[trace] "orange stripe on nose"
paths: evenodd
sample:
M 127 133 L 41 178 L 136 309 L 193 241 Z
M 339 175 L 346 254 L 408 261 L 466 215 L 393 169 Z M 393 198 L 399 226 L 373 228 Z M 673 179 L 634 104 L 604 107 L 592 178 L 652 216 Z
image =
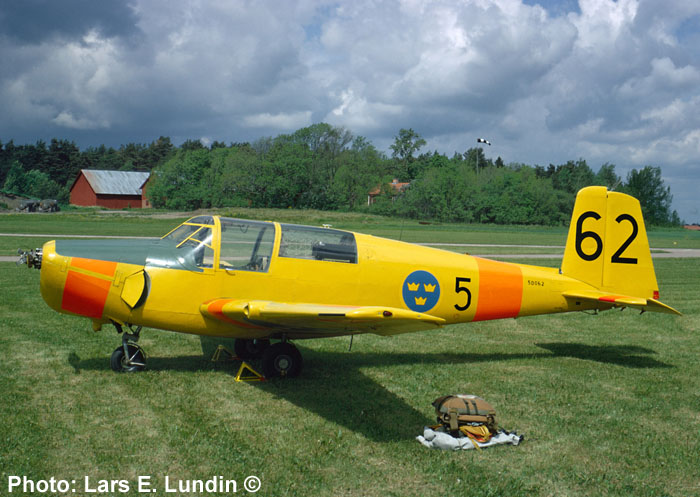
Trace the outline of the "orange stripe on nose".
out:
M 479 290 L 477 308 L 474 321 L 497 319 L 502 318 L 517 317 L 521 307 L 523 290 L 522 270 L 518 266 L 507 263 L 493 261 L 476 257 L 479 270 Z
M 111 284 L 110 281 L 87 275 L 74 271 L 68 271 L 63 294 L 61 306 L 63 310 L 91 318 L 101 318 L 107 298 Z
M 105 261 L 73 257 L 71 261 L 71 266 L 80 269 L 96 273 L 102 274 L 106 276 L 113 277 L 118 263 L 110 261 Z

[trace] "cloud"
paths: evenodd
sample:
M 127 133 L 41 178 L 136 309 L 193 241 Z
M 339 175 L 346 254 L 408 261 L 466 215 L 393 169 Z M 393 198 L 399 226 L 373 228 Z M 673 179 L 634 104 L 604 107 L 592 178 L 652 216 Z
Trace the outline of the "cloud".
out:
M 77 118 L 69 112 L 64 111 L 52 120 L 56 125 L 82 130 L 105 128 L 109 127 L 109 123 L 105 121 L 97 121 L 84 117 Z
M 340 92 L 340 103 L 328 114 L 324 120 L 329 123 L 354 129 L 369 130 L 381 128 L 387 117 L 391 119 L 404 114 L 404 107 L 400 105 L 383 103 L 377 101 L 373 102 L 369 102 L 366 98 L 357 96 L 352 88 Z
M 400 129 L 411 127 L 427 139 L 429 148 L 449 154 L 474 146 L 475 136 L 488 136 L 494 145 L 488 151 L 509 161 L 537 164 L 560 163 L 583 156 L 594 167 L 608 161 L 623 169 L 659 164 L 670 181 L 677 181 L 696 164 L 700 108 L 700 4 L 679 0 L 465 0 L 458 2 L 431 0 L 254 2 L 135 0 L 100 2 L 73 0 L 58 3 L 29 0 L 0 7 L 0 56 L 4 62 L 0 78 L 0 138 L 27 142 L 54 137 L 76 139 L 80 146 L 148 141 L 167 134 L 175 141 L 204 136 L 227 142 L 253 140 L 322 121 L 345 127 L 386 149 Z
M 312 124 L 310 111 L 306 111 L 289 114 L 281 113 L 276 114 L 262 113 L 245 117 L 244 121 L 247 126 L 278 129 L 294 131 L 300 128 L 308 126 Z
M 49 39 L 80 40 L 87 32 L 96 31 L 108 38 L 133 35 L 135 31 L 133 10 L 127 2 L 110 0 L 96 2 L 92 0 L 63 0 L 59 2 L 48 0 L 23 0 L 19 2 L 4 2 L 0 10 L 0 30 L 1 36 L 15 40 L 20 43 L 33 45 L 42 43 Z

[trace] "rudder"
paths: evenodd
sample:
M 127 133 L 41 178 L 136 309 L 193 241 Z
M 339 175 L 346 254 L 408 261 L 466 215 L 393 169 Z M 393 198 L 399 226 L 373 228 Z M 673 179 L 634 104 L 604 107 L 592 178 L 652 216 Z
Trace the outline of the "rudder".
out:
M 579 191 L 577 195 L 561 268 L 563 274 L 570 277 L 587 283 L 602 291 L 618 294 L 653 299 L 659 299 L 658 287 L 639 201 L 631 196 L 617 192 L 610 192 L 604 187 L 588 187 Z

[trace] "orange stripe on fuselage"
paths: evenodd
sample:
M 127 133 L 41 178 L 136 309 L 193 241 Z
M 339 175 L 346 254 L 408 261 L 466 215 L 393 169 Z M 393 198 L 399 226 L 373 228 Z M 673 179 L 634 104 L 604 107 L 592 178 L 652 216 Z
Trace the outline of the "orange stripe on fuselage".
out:
M 516 265 L 475 257 L 479 270 L 479 290 L 477 308 L 474 321 L 489 320 L 503 318 L 516 317 L 521 309 L 523 290 L 523 281 L 521 268 Z
M 62 298 L 61 308 L 69 312 L 96 319 L 101 318 L 117 266 L 117 262 L 95 260 L 73 257 L 67 275 Z

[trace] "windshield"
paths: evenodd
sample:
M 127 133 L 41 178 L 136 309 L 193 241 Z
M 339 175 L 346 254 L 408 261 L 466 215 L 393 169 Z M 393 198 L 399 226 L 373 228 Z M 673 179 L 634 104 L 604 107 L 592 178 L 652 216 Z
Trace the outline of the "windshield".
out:
M 156 244 L 159 249 L 148 257 L 147 264 L 160 267 L 177 268 L 200 271 L 204 268 L 212 268 L 214 263 L 213 233 L 214 227 L 214 219 L 210 216 L 200 216 L 191 219 L 182 224 L 160 239 Z

